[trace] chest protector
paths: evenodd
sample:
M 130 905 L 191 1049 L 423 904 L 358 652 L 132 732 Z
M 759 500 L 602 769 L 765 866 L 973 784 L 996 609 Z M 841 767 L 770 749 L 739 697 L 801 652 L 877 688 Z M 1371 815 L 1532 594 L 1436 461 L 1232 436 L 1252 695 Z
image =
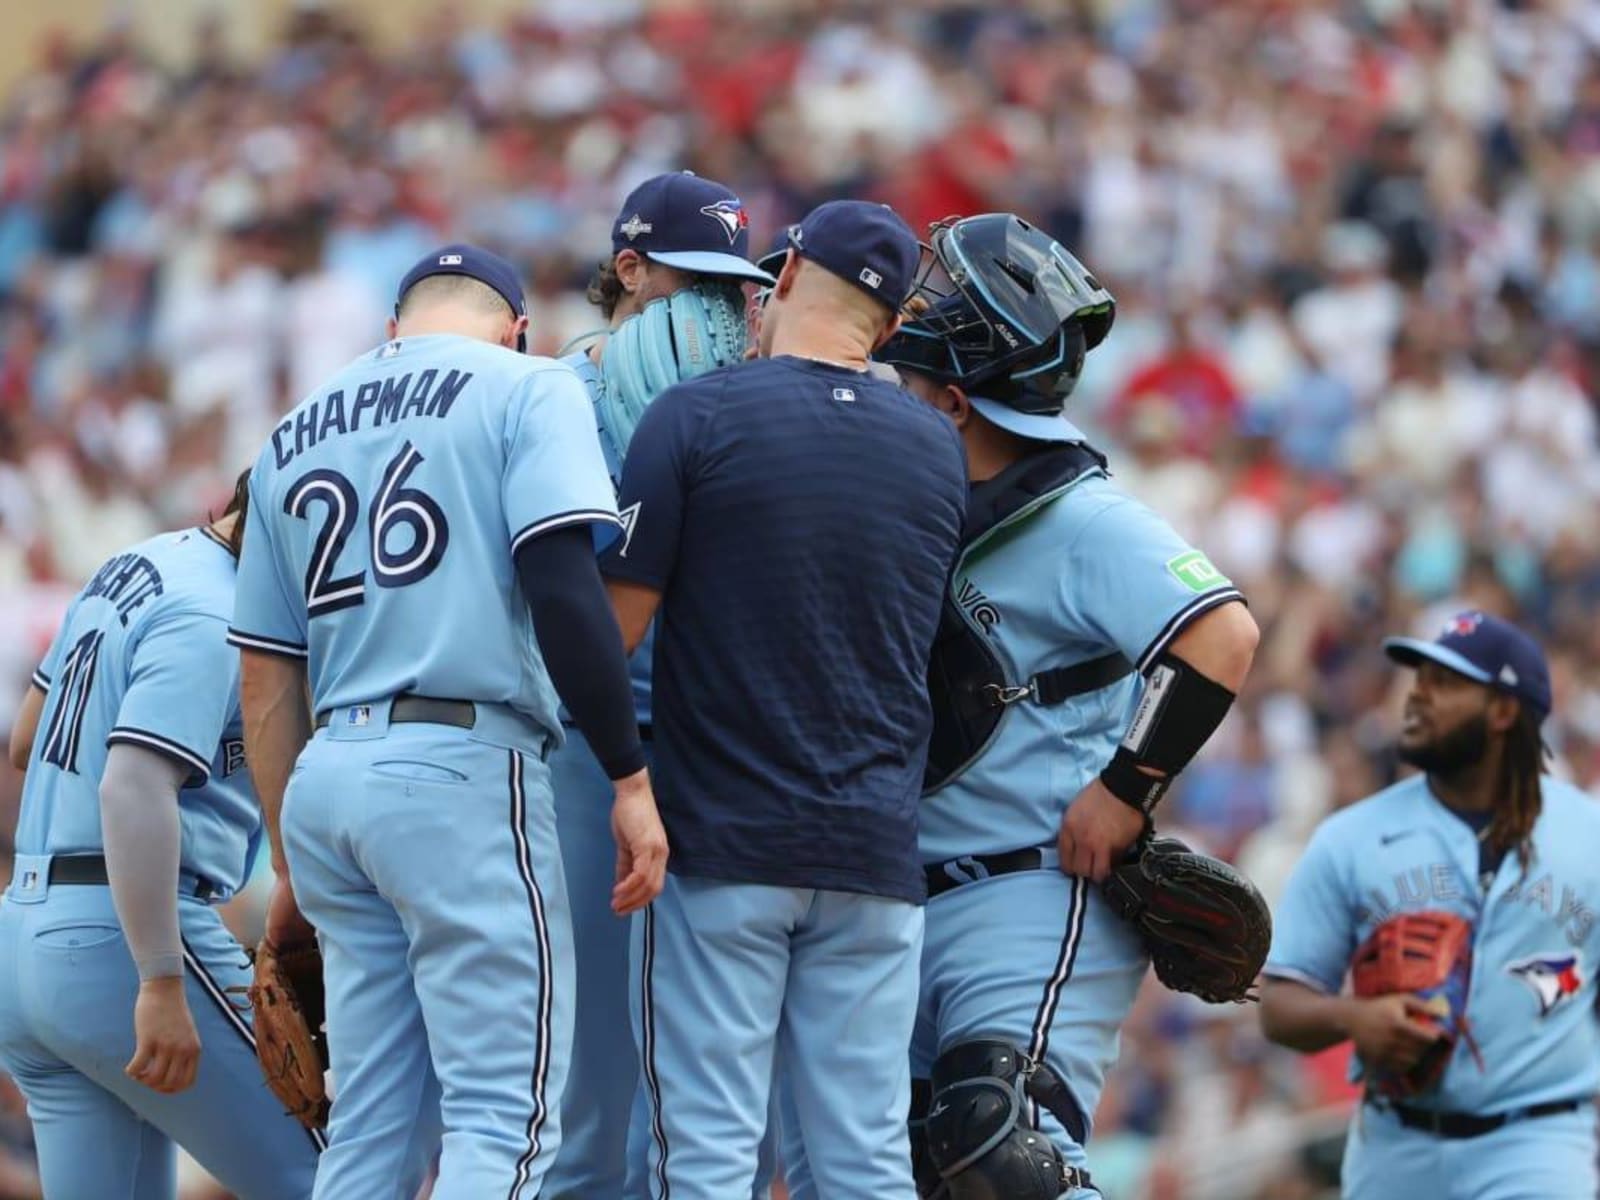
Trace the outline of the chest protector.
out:
M 981 619 L 965 612 L 947 587 L 927 675 L 933 720 L 923 792 L 932 792 L 962 772 L 988 748 L 1009 706 L 1019 703 L 1053 705 L 1112 684 L 1134 671 L 1133 665 L 1120 652 L 1042 672 L 1026 680 L 1012 679 L 991 644 Z M 1058 498 L 1086 474 L 1105 469 L 1106 458 L 1084 443 L 1067 443 L 1031 456 L 972 488 L 958 566 L 992 534 L 1009 524 L 1026 522 L 1035 511 Z

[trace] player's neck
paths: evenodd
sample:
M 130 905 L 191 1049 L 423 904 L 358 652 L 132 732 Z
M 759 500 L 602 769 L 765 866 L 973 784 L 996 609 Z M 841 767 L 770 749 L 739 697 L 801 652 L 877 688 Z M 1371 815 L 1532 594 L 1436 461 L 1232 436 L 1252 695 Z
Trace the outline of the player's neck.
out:
M 836 320 L 830 321 L 827 314 L 815 309 L 804 309 L 785 314 L 782 325 L 774 332 L 770 349 L 771 357 L 790 356 L 818 361 L 860 371 L 867 370 L 869 348 L 849 327 Z
M 1433 795 L 1448 807 L 1459 812 L 1488 812 L 1497 803 L 1502 753 L 1498 745 L 1488 747 L 1478 762 L 1447 772 L 1428 772 L 1426 782 Z

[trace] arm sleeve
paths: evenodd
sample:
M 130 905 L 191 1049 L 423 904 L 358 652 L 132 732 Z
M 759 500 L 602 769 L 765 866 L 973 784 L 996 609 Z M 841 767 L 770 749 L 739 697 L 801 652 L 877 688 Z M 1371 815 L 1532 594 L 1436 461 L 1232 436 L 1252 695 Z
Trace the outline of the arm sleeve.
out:
M 513 554 L 533 538 L 566 526 L 584 526 L 592 532 L 595 550 L 609 544 L 621 531 L 613 486 L 606 465 L 587 389 L 572 368 L 562 365 L 529 374 L 507 406 L 502 500 Z
M 1264 970 L 1265 975 L 1294 980 L 1330 996 L 1339 991 L 1355 948 L 1354 914 L 1343 884 L 1338 856 L 1324 828 L 1315 835 L 1291 875 L 1275 912 L 1272 944 Z
M 631 440 L 623 469 L 619 500 L 626 535 L 601 561 L 605 575 L 664 591 L 676 561 L 688 487 L 696 394 L 690 385 L 679 385 L 659 395 L 646 411 Z
M 622 638 L 601 580 L 588 531 L 571 525 L 525 540 L 517 551 L 516 566 L 544 660 L 556 691 L 610 779 L 622 778 L 645 767 Z
M 259 463 L 251 475 L 246 525 L 238 567 L 233 618 L 227 640 L 238 647 L 304 659 L 307 655 L 307 615 L 304 584 L 287 579 L 273 531 L 273 512 L 262 482 L 263 468 Z
M 102 832 L 113 903 L 141 980 L 183 974 L 183 954 L 178 917 L 178 885 L 181 839 L 178 793 L 184 779 L 185 767 L 160 753 L 130 744 L 110 748 L 100 786 Z
M 227 645 L 224 620 L 214 615 L 178 612 L 155 618 L 134 649 L 129 684 L 107 740 L 108 745 L 133 744 L 157 751 L 185 765 L 199 783 L 210 776 L 211 764 L 229 716 L 236 709 L 239 679 L 239 658 Z
M 1242 594 L 1199 551 L 1192 548 L 1159 516 L 1133 499 L 1115 493 L 1080 527 L 1072 548 L 1073 572 L 1063 574 L 1059 597 L 1070 626 L 1092 629 L 1119 650 L 1143 672 L 1191 620 L 1226 602 L 1243 600 Z

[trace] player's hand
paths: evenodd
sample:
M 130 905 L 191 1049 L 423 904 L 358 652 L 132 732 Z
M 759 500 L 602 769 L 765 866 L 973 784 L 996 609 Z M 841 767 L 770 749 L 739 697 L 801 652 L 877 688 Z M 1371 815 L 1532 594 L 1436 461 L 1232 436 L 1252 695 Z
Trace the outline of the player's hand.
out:
M 1145 821 L 1143 815 L 1111 794 L 1097 776 L 1073 799 L 1063 818 L 1058 840 L 1062 871 L 1069 875 L 1086 877 L 1097 882 L 1104 880 L 1112 867 L 1144 831 Z
M 315 930 L 300 911 L 288 875 L 278 875 L 271 891 L 266 913 L 264 935 L 267 941 L 278 947 L 298 945 L 315 939 Z
M 197 1075 L 201 1043 L 185 997 L 183 976 L 170 976 L 144 981 L 140 986 L 135 1011 L 136 1050 L 133 1057 L 125 1067 L 125 1073 L 134 1080 L 164 1095 L 182 1092 L 193 1084 Z
M 618 848 L 616 880 L 612 895 L 612 910 L 619 915 L 626 915 L 645 907 L 655 899 L 663 888 L 668 852 L 667 837 L 659 816 L 647 772 L 642 770 L 615 782 L 616 796 L 611 815 L 612 832 Z
M 1398 993 L 1384 996 L 1351 999 L 1348 1023 L 1355 1049 L 1367 1067 L 1403 1074 L 1416 1065 L 1426 1051 L 1441 1035 L 1441 1030 L 1432 1022 L 1429 1007 L 1412 993 Z

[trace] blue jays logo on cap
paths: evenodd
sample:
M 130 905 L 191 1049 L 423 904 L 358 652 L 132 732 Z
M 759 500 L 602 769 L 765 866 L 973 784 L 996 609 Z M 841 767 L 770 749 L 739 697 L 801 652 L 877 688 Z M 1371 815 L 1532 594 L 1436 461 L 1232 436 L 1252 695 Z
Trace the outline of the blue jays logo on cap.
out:
M 1477 610 L 1468 610 L 1450 616 L 1433 642 L 1404 637 L 1386 639 L 1383 647 L 1390 659 L 1404 666 L 1415 667 L 1426 660 L 1477 682 L 1506 692 L 1529 704 L 1542 717 L 1551 711 L 1552 689 L 1548 666 L 1537 642 L 1525 632 L 1505 620 Z
M 742 205 L 738 200 L 722 200 L 715 203 L 703 206 L 698 210 L 703 214 L 717 221 L 725 230 L 730 246 L 736 242 L 741 231 L 748 228 L 749 218 Z
M 1506 970 L 1526 983 L 1534 993 L 1540 1006 L 1539 1016 L 1543 1018 L 1578 995 L 1584 982 L 1580 958 L 1575 952 L 1548 956 L 1534 956 L 1508 964 Z
M 1453 636 L 1469 636 L 1476 631 L 1482 623 L 1483 614 L 1475 612 L 1467 612 L 1454 615 L 1447 620 L 1439 635 L 1441 639 Z

